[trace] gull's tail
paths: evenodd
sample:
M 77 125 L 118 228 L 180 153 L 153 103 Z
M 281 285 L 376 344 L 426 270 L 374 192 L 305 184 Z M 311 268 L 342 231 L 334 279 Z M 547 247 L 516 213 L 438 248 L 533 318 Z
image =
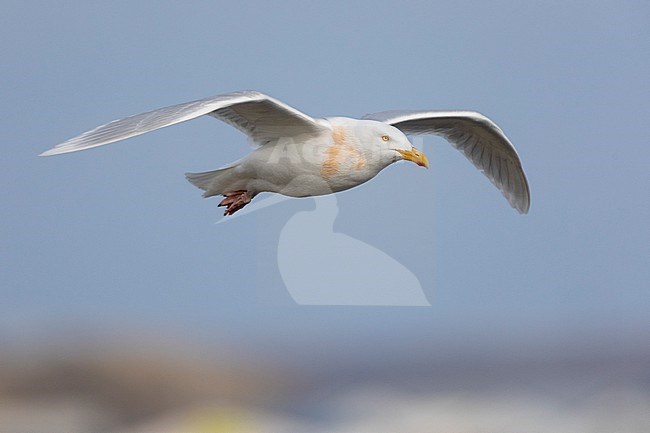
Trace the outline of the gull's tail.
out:
M 185 175 L 187 180 L 194 185 L 204 191 L 203 197 L 209 197 L 222 194 L 232 189 L 230 187 L 233 181 L 232 171 L 236 166 L 229 166 L 224 168 L 211 171 L 196 173 L 186 173 Z

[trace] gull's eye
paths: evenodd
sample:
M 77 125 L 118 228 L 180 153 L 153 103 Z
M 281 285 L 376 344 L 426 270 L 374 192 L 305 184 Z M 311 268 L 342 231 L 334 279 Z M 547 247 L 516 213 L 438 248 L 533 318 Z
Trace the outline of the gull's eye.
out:
M 386 142 L 390 140 L 390 137 L 387 135 L 382 135 L 381 137 L 384 142 Z

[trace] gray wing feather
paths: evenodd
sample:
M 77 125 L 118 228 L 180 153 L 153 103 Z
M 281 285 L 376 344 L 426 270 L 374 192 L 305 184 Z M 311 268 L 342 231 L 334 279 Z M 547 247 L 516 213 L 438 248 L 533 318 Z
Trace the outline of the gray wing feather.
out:
M 443 136 L 457 149 L 461 151 L 503 194 L 513 208 L 524 214 L 528 212 L 530 205 L 530 195 L 528 183 L 518 155 L 514 147 L 500 128 L 488 118 L 477 112 L 463 111 L 389 111 L 365 115 L 364 119 L 376 120 L 390 124 L 401 130 L 407 135 L 432 134 Z
M 242 91 L 211 97 L 167 107 L 113 121 L 68 140 L 41 154 L 45 156 L 72 152 L 99 146 L 143 134 L 158 129 L 196 118 L 208 114 L 238 128 L 249 136 L 254 143 L 263 144 L 275 138 L 305 134 L 319 134 L 325 127 L 305 114 L 273 98 L 255 91 Z

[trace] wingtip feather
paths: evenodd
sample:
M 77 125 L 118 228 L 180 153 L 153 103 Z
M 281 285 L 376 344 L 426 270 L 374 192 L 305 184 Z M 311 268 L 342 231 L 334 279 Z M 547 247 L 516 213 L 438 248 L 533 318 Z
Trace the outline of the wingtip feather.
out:
M 55 155 L 59 153 L 56 148 L 52 148 L 52 149 L 47 150 L 39 154 L 38 156 L 43 157 Z
M 65 146 L 58 145 L 54 147 L 45 151 L 38 155 L 39 156 L 51 156 L 56 155 L 73 152 L 81 149 L 77 149 L 66 146 Z

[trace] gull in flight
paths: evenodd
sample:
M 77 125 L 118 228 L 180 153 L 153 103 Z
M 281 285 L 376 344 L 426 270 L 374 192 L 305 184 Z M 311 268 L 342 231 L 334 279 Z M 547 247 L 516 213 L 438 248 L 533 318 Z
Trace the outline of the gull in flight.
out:
M 473 111 L 391 111 L 369 114 L 360 119 L 337 117 L 315 119 L 271 97 L 257 91 L 244 91 L 225 94 L 167 107 L 113 121 L 68 140 L 40 154 L 44 156 L 78 151 L 111 143 L 205 115 L 224 121 L 247 135 L 254 150 L 242 159 L 216 170 L 200 173 L 187 173 L 186 177 L 193 184 L 204 191 L 204 197 L 223 195 L 219 206 L 225 206 L 225 215 L 230 215 L 245 206 L 260 192 L 271 192 L 293 197 L 305 197 L 323 195 L 341 191 L 357 186 L 375 177 L 382 169 L 399 160 L 406 160 L 428 168 L 428 158 L 408 141 L 407 135 L 433 134 L 442 136 L 465 155 L 502 193 L 512 207 L 521 213 L 527 213 L 530 205 L 530 194 L 526 178 L 517 152 L 501 129 L 487 117 Z

